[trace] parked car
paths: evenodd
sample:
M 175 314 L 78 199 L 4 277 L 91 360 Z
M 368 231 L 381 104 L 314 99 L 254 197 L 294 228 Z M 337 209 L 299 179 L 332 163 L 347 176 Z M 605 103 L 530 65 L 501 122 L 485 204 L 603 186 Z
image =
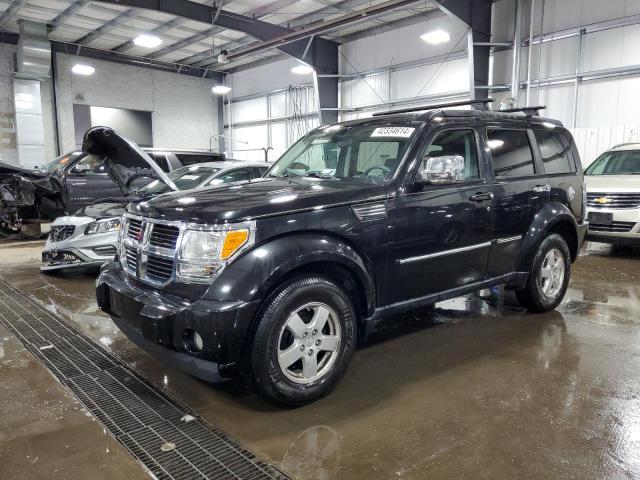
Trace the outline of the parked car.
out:
M 632 245 L 640 246 L 640 143 L 629 143 L 616 146 L 600 155 L 585 171 L 589 228 L 587 238 L 593 241 L 619 245 Z
M 137 189 L 121 198 L 114 198 L 84 207 L 71 216 L 58 217 L 52 224 L 42 255 L 41 271 L 48 271 L 92 267 L 98 267 L 114 258 L 116 251 L 120 218 L 124 214 L 127 203 L 146 200 L 155 196 L 173 191 L 166 183 L 159 179 Z M 225 161 L 200 163 L 179 168 L 166 175 L 179 191 L 259 178 L 270 166 L 262 162 Z
M 524 114 L 441 108 L 418 114 L 390 114 L 319 127 L 295 143 L 259 181 L 212 189 L 174 193 L 127 207 L 116 261 L 104 265 L 96 284 L 98 305 L 132 341 L 156 356 L 204 380 L 215 381 L 242 373 L 266 400 L 291 407 L 311 402 L 331 392 L 345 373 L 359 335 L 366 336 L 383 317 L 500 284 L 515 290 L 519 301 L 532 312 L 545 312 L 557 307 L 566 292 L 571 270 L 586 232 L 582 166 L 571 134 L 557 121 Z
M 23 223 L 46 221 L 51 221 L 60 216 L 74 212 L 102 198 L 121 195 L 119 188 L 107 174 L 104 154 L 91 154 L 85 151 L 72 151 L 58 158 L 38 169 L 31 169 L 0 162 L 0 232 L 7 234 L 19 233 Z M 186 165 L 215 161 L 225 161 L 224 154 L 209 151 L 162 149 L 153 149 L 145 148 L 144 150 L 164 172 L 169 172 Z

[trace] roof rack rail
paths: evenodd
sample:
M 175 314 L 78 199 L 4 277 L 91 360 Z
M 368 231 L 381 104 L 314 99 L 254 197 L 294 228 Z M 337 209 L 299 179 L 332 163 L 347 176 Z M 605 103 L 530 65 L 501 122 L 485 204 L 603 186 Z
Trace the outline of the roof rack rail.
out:
M 511 113 L 522 112 L 529 116 L 538 116 L 540 110 L 544 110 L 548 107 L 545 105 L 538 105 L 536 106 L 518 107 L 499 110 L 499 112 L 507 113 Z
M 408 108 L 375 113 L 371 116 L 381 116 L 397 114 L 433 110 L 461 106 L 482 104 L 486 110 L 486 104 L 494 102 L 494 98 L 489 98 L 477 100 L 470 100 L 453 102 L 430 105 L 418 107 L 410 107 Z

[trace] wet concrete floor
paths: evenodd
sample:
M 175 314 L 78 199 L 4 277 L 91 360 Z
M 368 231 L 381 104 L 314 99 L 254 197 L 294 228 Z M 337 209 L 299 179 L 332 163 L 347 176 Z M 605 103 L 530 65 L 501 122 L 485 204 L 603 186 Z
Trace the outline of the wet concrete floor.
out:
M 527 314 L 518 307 L 511 296 L 499 294 L 487 301 L 472 296 L 441 303 L 435 307 L 388 320 L 380 333 L 356 352 L 348 374 L 332 395 L 312 405 L 293 410 L 276 409 L 233 382 L 215 386 L 187 377 L 154 359 L 129 342 L 97 308 L 93 294 L 94 273 L 43 275 L 37 270 L 41 243 L 22 245 L 0 245 L 0 275 L 76 325 L 110 351 L 129 362 L 160 388 L 169 390 L 237 440 L 300 479 L 539 478 L 621 479 L 640 476 L 640 251 L 615 251 L 601 244 L 589 244 L 575 266 L 569 293 L 557 311 L 542 315 Z M 0 478 L 146 478 L 147 474 L 89 418 L 83 415 L 81 407 L 6 330 L 1 330 L 0 373 Z M 28 462 L 37 456 L 44 467 L 32 467 Z M 67 437 L 75 446 L 66 448 Z

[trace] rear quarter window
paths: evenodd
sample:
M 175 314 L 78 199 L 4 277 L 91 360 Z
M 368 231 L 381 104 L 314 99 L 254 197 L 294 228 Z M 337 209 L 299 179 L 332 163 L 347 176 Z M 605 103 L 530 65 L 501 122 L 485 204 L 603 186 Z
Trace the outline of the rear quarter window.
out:
M 574 173 L 576 170 L 570 142 L 562 132 L 534 130 L 534 134 L 539 146 L 541 156 L 546 174 L 557 174 Z
M 534 159 L 527 131 L 523 130 L 495 129 L 487 129 L 487 144 L 491 152 L 493 164 L 494 173 L 496 177 L 515 177 L 531 175 L 535 175 Z

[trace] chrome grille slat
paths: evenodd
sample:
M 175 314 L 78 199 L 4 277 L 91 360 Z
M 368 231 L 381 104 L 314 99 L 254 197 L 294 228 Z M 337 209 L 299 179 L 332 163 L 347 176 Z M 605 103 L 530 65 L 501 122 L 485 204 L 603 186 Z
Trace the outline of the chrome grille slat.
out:
M 171 282 L 175 277 L 175 267 L 177 246 L 184 227 L 182 222 L 171 222 L 139 217 L 127 214 L 126 219 L 126 234 L 122 240 L 124 247 L 123 267 L 128 274 L 153 285 L 163 286 Z
M 635 224 L 634 222 L 614 222 L 610 224 L 599 224 L 589 223 L 589 229 L 593 231 L 612 232 L 617 232 L 622 233 L 631 231 Z
M 600 208 L 627 209 L 640 208 L 640 193 L 604 193 L 592 192 L 587 194 L 587 205 L 591 207 Z M 606 199 L 606 202 L 598 202 L 597 199 Z
M 175 249 L 180 232 L 180 230 L 177 226 L 164 225 L 160 223 L 154 223 L 152 227 L 151 234 L 149 241 L 150 245 L 164 248 Z

